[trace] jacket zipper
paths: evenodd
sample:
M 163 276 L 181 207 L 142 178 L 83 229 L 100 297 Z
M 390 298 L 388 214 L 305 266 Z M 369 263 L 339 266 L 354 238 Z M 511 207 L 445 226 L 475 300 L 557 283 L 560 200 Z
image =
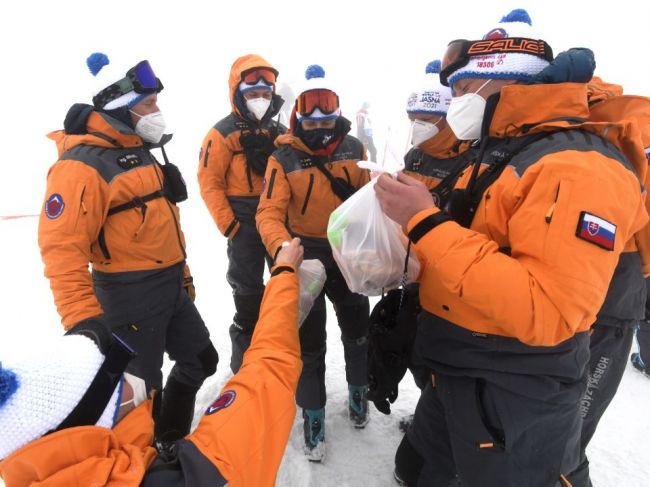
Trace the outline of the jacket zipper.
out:
M 547 212 L 545 216 L 545 220 L 547 224 L 551 223 L 555 208 L 559 197 L 560 189 L 560 184 L 558 184 L 554 201 L 553 203 Z
M 183 258 L 186 259 L 187 255 L 180 236 L 180 231 L 179 224 L 170 202 L 169 202 L 166 197 L 164 199 L 170 211 L 172 217 L 174 221 L 177 238 L 179 246 L 182 252 Z M 160 191 L 163 191 L 163 183 L 158 172 L 158 168 L 156 164 L 153 164 L 153 168 L 160 186 Z
M 303 206 L 302 207 L 301 214 L 304 215 L 309 201 L 314 182 L 314 175 L 310 174 L 309 184 L 307 190 L 306 195 Z
M 207 167 L 209 154 L 211 148 L 212 140 L 209 140 L 207 145 L 206 150 L 204 157 L 203 164 L 204 167 Z

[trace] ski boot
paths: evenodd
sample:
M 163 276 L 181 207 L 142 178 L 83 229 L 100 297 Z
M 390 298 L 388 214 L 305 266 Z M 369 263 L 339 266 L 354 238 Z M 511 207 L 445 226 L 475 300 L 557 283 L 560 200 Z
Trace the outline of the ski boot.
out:
M 323 461 L 325 457 L 325 439 L 324 430 L 325 410 L 324 408 L 316 410 L 303 410 L 304 428 L 304 442 L 305 440 L 304 451 L 305 455 L 309 461 L 319 463 Z
M 359 429 L 363 429 L 369 421 L 369 415 L 367 395 L 367 386 L 357 386 L 349 385 L 349 418 L 355 428 Z

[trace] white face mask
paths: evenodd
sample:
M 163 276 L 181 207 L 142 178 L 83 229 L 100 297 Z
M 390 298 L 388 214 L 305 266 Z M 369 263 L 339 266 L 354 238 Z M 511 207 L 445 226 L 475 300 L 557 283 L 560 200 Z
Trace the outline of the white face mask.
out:
M 259 121 L 261 120 L 268 110 L 271 104 L 271 100 L 260 97 L 246 100 L 246 105 L 248 109 L 255 117 Z
M 433 123 L 421 120 L 413 120 L 411 133 L 412 133 L 411 141 L 413 146 L 418 146 L 422 143 L 436 136 L 439 132 L 437 125 L 440 121 Z
M 161 112 L 159 111 L 142 116 L 132 111 L 131 112 L 141 117 L 137 122 L 135 126 L 135 131 L 137 135 L 141 137 L 145 142 L 156 143 L 160 142 L 166 127 L 165 121 Z
M 468 93 L 461 96 L 452 98 L 447 114 L 447 122 L 458 139 L 463 140 L 471 140 L 478 139 L 481 135 L 481 130 L 486 104 L 486 100 L 477 93 L 488 84 L 492 80 L 488 80 L 473 93 Z
M 148 397 L 145 382 L 144 380 L 140 378 L 128 373 L 124 373 L 124 378 L 126 382 L 130 385 L 133 391 L 133 398 L 120 404 L 120 407 L 132 403 L 136 407 L 143 403 Z

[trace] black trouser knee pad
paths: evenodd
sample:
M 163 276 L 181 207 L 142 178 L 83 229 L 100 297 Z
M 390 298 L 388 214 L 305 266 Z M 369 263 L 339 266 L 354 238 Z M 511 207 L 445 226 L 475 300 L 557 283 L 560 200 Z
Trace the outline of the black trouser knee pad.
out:
M 416 486 L 419 476 L 424 464 L 424 460 L 412 445 L 408 439 L 408 436 L 405 434 L 397 450 L 395 457 L 395 469 L 400 479 L 404 481 L 410 486 Z
M 212 375 L 216 372 L 217 366 L 219 359 L 218 353 L 212 343 L 211 343 L 203 349 L 197 356 L 201 364 L 201 366 L 206 378 Z

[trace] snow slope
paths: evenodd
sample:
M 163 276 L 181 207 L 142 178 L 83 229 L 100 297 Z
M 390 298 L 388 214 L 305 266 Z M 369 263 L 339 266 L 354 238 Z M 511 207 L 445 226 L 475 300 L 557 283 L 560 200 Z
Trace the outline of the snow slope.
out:
M 412 412 L 419 394 L 410 376 L 405 378 L 391 416 L 383 416 L 372 407 L 372 419 L 365 430 L 353 430 L 346 418 L 347 396 L 342 348 L 337 327 L 330 307 L 328 325 L 327 383 L 329 392 L 326 419 L 327 458 L 324 464 L 310 464 L 302 456 L 302 422 L 297 418 L 277 480 L 279 487 L 362 486 L 372 487 L 394 486 L 391 476 L 394 452 L 401 438 L 397 425 L 400 418 Z M 0 221 L 0 262 L 4 278 L 0 282 L 1 307 L 0 356 L 29 346 L 32 340 L 44 340 L 61 332 L 47 280 L 43 277 L 36 239 L 37 220 L 32 218 Z M 594 486 L 601 487 L 619 485 L 642 487 L 650 485 L 650 465 L 647 460 L 650 449 L 650 422 L 647 415 L 650 402 L 650 381 L 628 366 L 618 394 L 600 426 L 590 448 Z M 190 185 L 191 199 L 182 205 L 183 223 L 189 247 L 189 257 L 197 288 L 197 304 L 208 326 L 221 358 L 217 373 L 206 381 L 197 400 L 196 417 L 197 421 L 230 375 L 228 368 L 230 349 L 227 328 L 234 310 L 229 288 L 225 280 L 225 241 L 217 235 L 194 187 Z

